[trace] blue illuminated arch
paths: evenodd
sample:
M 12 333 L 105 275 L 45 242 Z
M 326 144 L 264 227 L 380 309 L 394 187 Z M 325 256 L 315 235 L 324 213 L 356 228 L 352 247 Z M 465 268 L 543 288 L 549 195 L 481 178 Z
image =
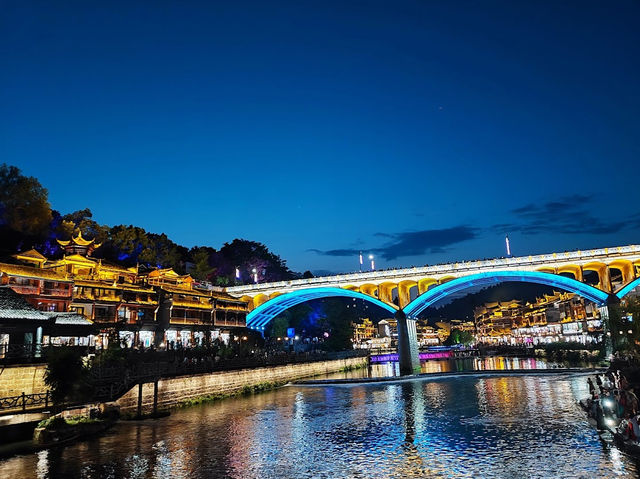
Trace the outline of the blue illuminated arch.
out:
M 496 271 L 475 274 L 445 282 L 422 294 L 404 308 L 404 311 L 408 317 L 415 317 L 428 307 L 440 300 L 454 293 L 477 286 L 488 286 L 507 281 L 525 282 L 536 283 L 559 288 L 576 294 L 599 305 L 607 302 L 609 294 L 589 285 L 578 281 L 574 279 L 549 273 L 524 271 Z
M 634 289 L 640 286 L 640 278 L 638 278 L 632 281 L 617 292 L 616 295 L 619 299 L 621 299 Z
M 247 315 L 247 327 L 261 331 L 263 331 L 265 327 L 273 318 L 287 309 L 304 302 L 315 299 L 333 297 L 344 297 L 361 299 L 383 308 L 390 312 L 395 314 L 396 309 L 392 306 L 372 297 L 359 292 L 346 289 L 329 287 L 322 287 L 299 290 L 279 295 L 256 308 Z

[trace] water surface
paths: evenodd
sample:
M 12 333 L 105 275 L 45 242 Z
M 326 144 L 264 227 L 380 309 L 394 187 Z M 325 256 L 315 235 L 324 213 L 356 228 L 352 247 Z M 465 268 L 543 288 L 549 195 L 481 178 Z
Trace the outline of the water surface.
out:
M 575 401 L 587 394 L 585 375 L 547 374 L 526 376 L 435 378 L 386 384 L 323 386 L 289 386 L 271 392 L 184 409 L 160 420 L 119 423 L 105 436 L 65 447 L 13 458 L 0 462 L 1 477 L 74 478 L 378 478 L 424 477 L 441 478 L 477 478 L 636 477 L 639 469 L 634 459 L 602 443 Z

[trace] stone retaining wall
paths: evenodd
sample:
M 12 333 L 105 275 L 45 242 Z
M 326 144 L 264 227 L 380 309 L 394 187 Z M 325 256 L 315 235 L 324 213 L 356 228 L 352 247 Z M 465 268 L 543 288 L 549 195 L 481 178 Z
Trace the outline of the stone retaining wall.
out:
M 158 382 L 158 409 L 165 409 L 175 406 L 186 400 L 213 394 L 232 394 L 238 392 L 244 388 L 267 382 L 276 383 L 283 383 L 307 377 L 311 377 L 339 371 L 344 368 L 360 367 L 368 364 L 368 357 L 361 357 L 339 360 L 325 361 L 248 369 L 233 371 L 202 374 L 163 379 Z M 123 412 L 135 412 L 137 408 L 139 387 L 136 385 L 121 397 L 117 402 Z M 153 383 L 143 384 L 142 393 L 142 407 L 143 413 L 150 412 L 153 407 Z
M 22 365 L 0 366 L 0 397 L 4 397 L 17 396 L 23 393 L 28 394 L 44 393 L 48 389 L 44 382 L 44 374 L 47 366 L 43 364 L 37 365 Z

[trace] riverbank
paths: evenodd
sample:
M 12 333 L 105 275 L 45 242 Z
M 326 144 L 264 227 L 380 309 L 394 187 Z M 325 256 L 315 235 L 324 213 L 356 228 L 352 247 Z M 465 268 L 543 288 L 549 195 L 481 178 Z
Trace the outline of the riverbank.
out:
M 186 404 L 190 404 L 219 399 L 262 389 L 271 389 L 295 380 L 364 367 L 368 365 L 368 357 L 352 358 L 275 366 L 182 376 L 177 376 L 135 386 L 116 401 L 121 413 L 141 415 L 160 410 L 171 409 Z

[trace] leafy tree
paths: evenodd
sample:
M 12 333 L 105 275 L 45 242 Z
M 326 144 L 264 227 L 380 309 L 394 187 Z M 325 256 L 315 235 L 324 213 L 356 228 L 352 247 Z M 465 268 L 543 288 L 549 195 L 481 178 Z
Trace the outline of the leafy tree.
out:
M 35 177 L 25 177 L 17 167 L 3 164 L 0 167 L 0 225 L 5 225 L 17 232 L 33 236 L 44 235 L 52 218 L 51 209 L 48 200 L 48 192 Z
M 352 339 L 353 335 L 352 322 L 357 321 L 362 315 L 358 310 L 357 303 L 341 298 L 329 298 L 321 300 L 323 316 L 319 324 L 323 332 L 327 332 L 329 335 L 324 342 L 325 349 L 336 351 L 352 349 Z
M 92 213 L 90 209 L 86 208 L 63 216 L 56 229 L 57 237 L 65 239 L 70 238 L 80 231 L 84 237 L 89 239 L 94 238 L 96 242 L 101 243 L 107 240 L 109 236 L 110 228 L 99 224 L 92 219 Z
M 242 239 L 235 239 L 230 243 L 225 243 L 221 249 L 214 255 L 212 255 L 211 263 L 214 268 L 213 274 L 216 278 L 225 277 L 231 282 L 236 281 L 235 272 L 237 267 L 240 271 L 240 282 L 249 283 L 254 281 L 254 269 L 260 282 L 293 279 L 296 275 L 286 266 L 286 262 L 269 250 L 264 244 Z
M 84 364 L 82 354 L 78 351 L 70 347 L 62 346 L 64 347 L 49 348 L 47 355 L 47 368 L 44 376 L 45 384 L 50 388 L 52 401 L 57 408 L 68 401 L 73 402 L 78 402 L 84 400 L 87 395 L 87 369 Z
M 209 276 L 214 270 L 210 263 L 210 259 L 212 251 L 216 251 L 211 248 L 203 247 L 199 247 L 197 248 L 193 248 L 190 252 L 192 260 L 194 264 L 190 272 L 193 277 L 198 280 L 207 280 Z
M 149 239 L 145 230 L 139 227 L 119 225 L 111 228 L 109 232 L 109 238 L 106 244 L 101 248 L 100 255 L 105 258 L 125 265 L 132 266 L 137 263 L 152 264 L 155 266 L 155 255 Z
M 273 338 L 282 337 L 286 337 L 289 324 L 288 319 L 283 313 L 272 320 L 271 327 L 271 337 Z
M 449 346 L 457 344 L 464 344 L 462 345 L 470 344 L 474 339 L 472 334 L 468 331 L 464 330 L 460 330 L 456 328 L 453 328 L 450 333 L 449 337 L 445 340 L 444 344 Z
M 172 268 L 177 272 L 181 274 L 186 274 L 185 264 L 188 257 L 188 249 L 171 241 L 166 234 L 162 234 L 146 233 L 150 242 L 150 246 L 155 263 L 149 261 L 149 264 L 161 267 L 168 267 Z

